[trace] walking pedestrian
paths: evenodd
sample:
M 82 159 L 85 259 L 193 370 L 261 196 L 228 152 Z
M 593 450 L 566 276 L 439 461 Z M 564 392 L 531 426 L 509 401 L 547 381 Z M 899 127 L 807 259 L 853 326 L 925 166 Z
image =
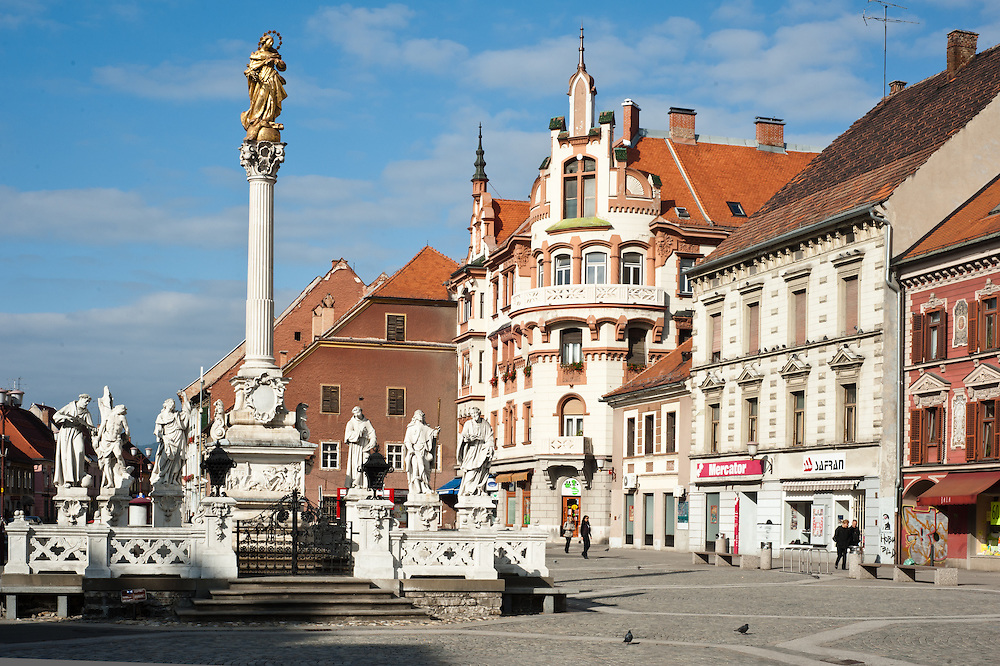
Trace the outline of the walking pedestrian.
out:
M 580 530 L 583 546 L 582 557 L 589 560 L 588 553 L 591 542 L 591 526 L 589 520 L 589 516 L 585 515 L 580 526 Z
M 852 534 L 851 547 L 860 553 L 861 541 L 861 532 L 859 528 L 858 520 L 853 520 L 851 524 L 851 530 Z
M 575 523 L 571 515 L 568 514 L 565 521 L 562 526 L 562 535 L 566 540 L 564 552 L 568 553 L 572 537 L 573 537 L 575 529 Z
M 846 570 L 847 566 L 847 554 L 848 548 L 852 545 L 853 535 L 847 519 L 843 519 L 841 525 L 835 530 L 833 538 L 837 549 L 837 557 L 834 568 L 836 568 L 843 560 L 842 569 Z

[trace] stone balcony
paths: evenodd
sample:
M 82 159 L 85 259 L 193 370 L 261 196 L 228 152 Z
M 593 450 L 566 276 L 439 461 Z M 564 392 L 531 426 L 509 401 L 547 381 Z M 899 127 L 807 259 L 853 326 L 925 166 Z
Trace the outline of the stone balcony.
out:
M 549 439 L 543 446 L 540 454 L 544 456 L 553 455 L 585 456 L 592 453 L 592 445 L 591 438 L 584 436 L 558 437 Z
M 515 293 L 512 298 L 510 311 L 511 315 L 519 311 L 539 306 L 558 307 L 565 305 L 588 304 L 601 304 L 625 306 L 658 307 L 663 305 L 666 292 L 662 288 L 646 285 L 612 284 L 591 285 L 562 285 L 537 288 Z

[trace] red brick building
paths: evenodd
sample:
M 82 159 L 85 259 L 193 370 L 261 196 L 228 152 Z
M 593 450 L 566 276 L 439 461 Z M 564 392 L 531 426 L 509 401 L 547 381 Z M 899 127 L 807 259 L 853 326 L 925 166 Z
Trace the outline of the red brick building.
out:
M 912 558 L 919 564 L 937 564 L 982 569 L 1000 569 L 1000 521 L 996 517 L 1000 508 L 1000 426 L 996 421 L 1000 408 L 1000 335 L 997 306 L 1000 296 L 1000 175 L 920 240 L 901 260 L 898 267 L 905 291 L 907 318 L 905 376 L 908 443 L 902 471 L 904 488 L 901 539 L 902 556 Z
M 37 515 L 47 522 L 55 520 L 55 511 L 52 501 L 55 491 L 53 477 L 55 454 L 55 440 L 52 430 L 34 413 L 21 407 L 21 391 L 0 391 L 0 428 L 7 440 L 3 445 L 6 449 L 2 516 L 5 522 L 12 519 L 14 510 L 22 510 L 27 515 Z

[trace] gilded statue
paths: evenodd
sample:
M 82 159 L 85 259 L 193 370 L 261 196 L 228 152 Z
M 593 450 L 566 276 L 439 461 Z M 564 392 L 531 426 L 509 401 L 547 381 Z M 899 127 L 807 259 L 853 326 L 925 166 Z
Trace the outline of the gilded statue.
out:
M 286 71 L 286 66 L 274 44 L 273 35 L 278 37 L 278 49 L 281 45 L 281 35 L 276 31 L 268 31 L 260 38 L 257 49 L 250 55 L 249 62 L 244 73 L 247 79 L 250 102 L 250 108 L 241 114 L 242 126 L 247 130 L 246 141 L 280 141 L 280 132 L 284 125 L 274 122 L 281 112 L 281 103 L 287 96 L 284 88 L 285 80 L 278 72 Z

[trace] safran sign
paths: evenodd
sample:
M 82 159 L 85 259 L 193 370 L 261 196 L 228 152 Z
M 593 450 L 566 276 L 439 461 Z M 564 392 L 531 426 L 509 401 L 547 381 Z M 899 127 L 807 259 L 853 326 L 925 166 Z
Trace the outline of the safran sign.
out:
M 846 467 L 846 457 L 844 453 L 836 454 L 808 455 L 804 456 L 802 472 L 806 474 L 815 473 L 825 474 L 831 472 L 837 472 L 844 471 Z
M 716 478 L 736 476 L 745 476 L 762 475 L 762 470 L 761 461 L 752 459 L 718 462 L 700 462 L 695 465 L 695 474 L 697 478 Z

